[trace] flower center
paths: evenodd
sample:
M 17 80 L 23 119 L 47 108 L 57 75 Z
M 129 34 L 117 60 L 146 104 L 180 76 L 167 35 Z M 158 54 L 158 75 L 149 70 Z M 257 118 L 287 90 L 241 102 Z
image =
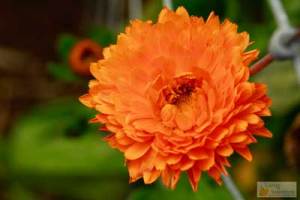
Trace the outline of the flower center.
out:
M 167 103 L 176 105 L 181 103 L 187 100 L 190 96 L 195 90 L 195 89 L 200 87 L 201 85 L 201 81 L 189 75 L 185 75 L 174 79 L 169 85 L 162 90 L 162 94 L 164 98 Z

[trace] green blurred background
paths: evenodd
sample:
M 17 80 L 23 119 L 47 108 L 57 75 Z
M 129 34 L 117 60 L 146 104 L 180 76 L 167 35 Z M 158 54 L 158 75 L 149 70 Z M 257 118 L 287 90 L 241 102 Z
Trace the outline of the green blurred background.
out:
M 151 200 L 161 199 L 180 200 L 232 199 L 225 187 L 219 187 L 210 179 L 204 175 L 201 180 L 198 192 L 193 193 L 184 175 L 175 191 L 166 190 L 159 181 L 152 185 L 145 186 L 142 182 L 128 184 L 128 176 L 122 156 L 119 152 L 110 148 L 100 139 L 106 134 L 98 130 L 97 125 L 88 124 L 88 120 L 94 113 L 88 110 L 78 102 L 78 97 L 86 92 L 89 77 L 81 76 L 73 72 L 68 61 L 71 49 L 84 38 L 89 38 L 102 47 L 114 43 L 116 35 L 123 30 L 131 14 L 128 10 L 129 0 L 49 0 L 0 0 L 0 100 L 1 104 L 0 121 L 0 199 L 7 200 Z M 258 139 L 258 144 L 250 146 L 255 159 L 250 163 L 235 155 L 230 159 L 233 167 L 229 170 L 246 199 L 256 199 L 256 181 L 300 181 L 300 87 L 297 83 L 292 61 L 274 62 L 274 63 L 260 74 L 252 78 L 256 81 L 266 83 L 269 88 L 269 94 L 273 100 L 273 116 L 265 120 L 274 136 L 271 140 Z M 262 55 L 266 54 L 269 40 L 276 26 L 267 1 L 262 0 L 173 0 L 174 6 L 184 5 L 192 15 L 207 17 L 210 12 L 214 11 L 223 19 L 228 18 L 239 25 L 239 30 L 249 32 L 251 40 L 256 42 L 250 47 L 260 49 Z M 160 0 L 143 0 L 142 18 L 155 20 L 162 6 Z M 300 25 L 300 0 L 284 0 L 283 3 L 292 23 L 296 27 Z

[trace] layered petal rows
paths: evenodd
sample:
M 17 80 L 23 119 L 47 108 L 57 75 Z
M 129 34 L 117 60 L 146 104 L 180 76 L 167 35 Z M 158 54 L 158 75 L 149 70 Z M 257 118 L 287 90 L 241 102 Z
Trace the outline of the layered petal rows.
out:
M 186 171 L 193 189 L 196 190 L 202 172 L 206 172 L 220 184 L 220 176 L 227 173 L 225 167 L 229 167 L 228 157 L 236 152 L 248 160 L 253 159 L 247 145 L 256 142 L 254 135 L 266 137 L 272 137 L 271 133 L 265 128 L 261 117 L 270 115 L 269 107 L 272 101 L 266 96 L 266 86 L 262 84 L 249 82 L 249 63 L 256 59 L 258 50 L 245 51 L 249 44 L 249 36 L 246 32 L 238 33 L 236 25 L 227 20 L 221 23 L 216 15 L 212 13 L 206 21 L 201 18 L 190 16 L 184 8 L 180 7 L 174 12 L 164 8 L 161 12 L 157 23 L 134 20 L 118 38 L 117 43 L 104 50 L 104 59 L 92 64 L 90 69 L 95 79 L 89 82 L 89 93 L 79 98 L 83 104 L 100 112 L 92 121 L 104 124 L 106 130 L 111 133 L 104 139 L 113 147 L 124 153 L 131 183 L 143 177 L 145 184 L 150 184 L 160 177 L 167 187 L 174 188 L 182 172 Z

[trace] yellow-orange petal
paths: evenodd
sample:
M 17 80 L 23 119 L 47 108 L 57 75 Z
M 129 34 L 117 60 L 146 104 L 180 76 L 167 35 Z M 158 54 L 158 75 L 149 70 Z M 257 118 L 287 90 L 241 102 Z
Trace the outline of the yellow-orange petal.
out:
M 155 160 L 154 163 L 155 168 L 158 170 L 164 170 L 166 167 L 166 163 L 167 165 L 165 158 L 163 156 L 159 155 L 158 155 Z
M 125 154 L 125 158 L 129 160 L 134 160 L 139 158 L 145 154 L 150 148 L 150 147 L 149 143 L 136 143 L 132 144 L 127 150 L 126 148 Z
M 227 144 L 229 145 L 219 146 L 216 150 L 216 152 L 220 155 L 226 157 L 230 156 L 234 151 L 234 149 L 230 146 L 232 145 Z
M 138 160 L 134 160 L 132 161 L 127 161 L 126 164 L 127 165 L 130 178 L 129 183 L 134 182 L 142 176 L 141 169 L 141 162 Z
M 248 124 L 246 121 L 242 120 L 236 120 L 235 125 L 235 132 L 241 132 L 247 130 Z
M 84 94 L 86 95 L 82 95 L 79 99 L 80 102 L 86 106 L 91 108 L 92 107 L 94 106 L 94 103 L 92 103 L 92 99 L 90 95 L 88 94 Z
M 266 108 L 264 109 L 256 114 L 259 114 L 257 115 L 264 116 L 271 116 L 271 112 L 270 109 Z
M 161 172 L 157 170 L 151 170 L 153 171 L 148 170 L 146 171 L 144 171 L 143 174 L 144 183 L 146 184 L 150 184 L 152 183 L 160 176 Z
M 179 6 L 176 10 L 176 14 L 177 14 L 183 17 L 187 20 L 189 19 L 189 15 L 186 9 L 185 8 L 180 6 L 180 8 Z
M 255 114 L 249 114 L 245 116 L 242 118 L 250 124 L 257 124 L 260 120 L 260 118 Z
M 229 141 L 232 143 L 239 143 L 245 141 L 248 137 L 248 135 L 244 133 L 238 133 L 234 134 L 229 137 Z
M 167 159 L 166 162 L 170 165 L 175 164 L 179 162 L 181 160 L 182 156 L 183 155 L 170 155 L 165 158 Z
M 249 64 L 258 57 L 259 53 L 259 51 L 257 50 L 253 50 L 249 51 L 243 54 L 244 64 L 247 65 Z
M 193 108 L 189 105 L 182 105 L 181 110 L 176 113 L 175 121 L 178 127 L 179 128 L 184 131 L 191 129 L 195 124 L 195 119 L 194 112 Z
M 165 124 L 166 123 L 169 122 L 175 119 L 177 111 L 177 107 L 175 105 L 169 104 L 167 104 L 162 108 L 161 113 L 161 118 Z

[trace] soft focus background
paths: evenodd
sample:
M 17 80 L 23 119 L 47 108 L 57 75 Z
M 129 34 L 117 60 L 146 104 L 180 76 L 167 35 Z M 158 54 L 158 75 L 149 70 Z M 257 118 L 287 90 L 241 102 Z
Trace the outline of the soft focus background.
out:
M 192 192 L 185 176 L 181 179 L 175 192 L 165 189 L 160 182 L 145 186 L 140 182 L 129 185 L 127 173 L 121 153 L 111 149 L 100 139 L 106 134 L 97 130 L 97 126 L 86 123 L 93 113 L 78 103 L 78 97 L 86 92 L 89 77 L 84 70 L 88 63 L 99 58 L 101 49 L 114 42 L 117 34 L 124 30 L 129 18 L 140 16 L 138 1 L 120 0 L 25 0 L 0 0 L 0 158 L 0 200 L 141 200 L 170 199 L 174 200 L 219 199 L 232 199 L 224 187 L 218 187 L 209 177 L 203 176 L 197 193 Z M 255 160 L 250 163 L 237 156 L 231 158 L 233 168 L 229 170 L 246 199 L 256 199 L 256 181 L 298 181 L 299 186 L 300 169 L 300 87 L 297 83 L 292 61 L 276 62 L 254 78 L 257 81 L 266 83 L 269 87 L 269 93 L 273 100 L 273 116 L 265 121 L 275 136 L 270 140 L 258 139 L 259 143 L 251 146 Z M 268 42 L 276 26 L 266 0 L 174 0 L 174 7 L 184 5 L 192 15 L 207 17 L 210 11 L 215 11 L 222 19 L 228 18 L 237 23 L 240 31 L 247 31 L 255 42 L 251 48 L 259 48 L 262 56 L 267 53 Z M 143 0 L 142 18 L 155 20 L 162 6 L 161 0 Z M 284 0 L 283 3 L 292 23 L 295 27 L 300 26 L 300 0 Z

